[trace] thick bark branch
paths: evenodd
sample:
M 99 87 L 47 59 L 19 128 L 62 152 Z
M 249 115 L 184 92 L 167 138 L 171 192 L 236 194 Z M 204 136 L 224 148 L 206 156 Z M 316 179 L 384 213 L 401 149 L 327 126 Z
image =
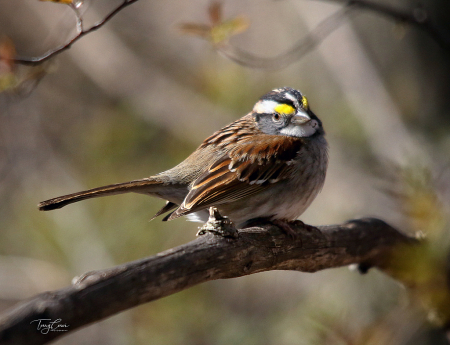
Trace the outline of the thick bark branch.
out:
M 237 240 L 211 234 L 203 235 L 186 244 L 144 259 L 132 262 L 109 269 L 90 272 L 77 279 L 72 286 L 59 290 L 40 294 L 11 310 L 0 318 L 0 344 L 42 344 L 89 324 L 130 308 L 177 292 L 203 282 L 217 279 L 232 278 L 270 270 L 293 270 L 305 272 L 312 272 L 357 263 L 367 266 L 377 267 L 389 273 L 389 259 L 391 251 L 399 244 L 412 245 L 418 241 L 404 235 L 379 219 L 359 219 L 340 225 L 314 227 L 297 225 L 298 236 L 294 239 L 288 237 L 272 224 L 240 230 Z M 67 325 L 68 332 L 51 331 L 43 335 L 37 328 L 37 320 L 41 319 L 61 320 L 61 324 Z

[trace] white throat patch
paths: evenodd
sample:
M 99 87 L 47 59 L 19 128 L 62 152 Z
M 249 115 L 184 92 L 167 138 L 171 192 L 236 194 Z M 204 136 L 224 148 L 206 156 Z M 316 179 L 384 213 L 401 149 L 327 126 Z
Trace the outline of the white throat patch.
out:
M 289 136 L 298 137 L 309 137 L 316 133 L 318 127 L 318 123 L 317 121 L 313 119 L 301 125 L 292 125 L 292 124 L 284 128 L 280 131 L 281 134 Z

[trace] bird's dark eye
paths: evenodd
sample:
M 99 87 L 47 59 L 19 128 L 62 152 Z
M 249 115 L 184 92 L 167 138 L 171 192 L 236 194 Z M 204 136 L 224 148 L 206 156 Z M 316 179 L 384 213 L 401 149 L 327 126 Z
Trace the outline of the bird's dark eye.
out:
M 280 121 L 281 117 L 281 115 L 277 113 L 274 113 L 272 117 L 273 121 L 277 122 Z

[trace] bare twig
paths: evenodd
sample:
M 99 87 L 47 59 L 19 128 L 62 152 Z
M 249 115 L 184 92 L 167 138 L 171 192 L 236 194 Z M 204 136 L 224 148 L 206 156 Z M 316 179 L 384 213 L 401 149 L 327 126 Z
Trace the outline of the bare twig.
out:
M 300 59 L 310 52 L 341 25 L 346 22 L 343 20 L 349 13 L 349 8 L 344 7 L 323 20 L 315 29 L 311 31 L 304 37 L 297 41 L 295 45 L 287 51 L 272 57 L 263 57 L 255 55 L 238 48 L 227 42 L 216 46 L 219 52 L 220 52 L 230 59 L 241 65 L 254 68 L 271 69 L 281 69 Z
M 430 17 L 426 10 L 421 7 L 417 7 L 411 10 L 401 10 L 387 4 L 382 4 L 378 2 L 374 2 L 369 0 L 323 0 L 321 1 L 338 2 L 343 3 L 348 6 L 373 12 L 387 17 L 393 20 L 411 25 L 425 32 L 439 44 L 443 48 L 450 49 L 450 32 L 444 30 L 438 27 L 436 23 L 432 22 Z
M 321 1 L 338 2 L 344 4 L 343 8 L 325 19 L 311 32 L 297 42 L 292 48 L 285 52 L 276 56 L 268 58 L 255 55 L 240 49 L 228 43 L 219 44 L 215 47 L 227 57 L 241 65 L 256 68 L 279 69 L 285 67 L 298 60 L 311 51 L 340 26 L 344 23 L 344 17 L 352 11 L 358 9 L 369 11 L 385 16 L 396 21 L 409 24 L 418 28 L 426 33 L 438 43 L 442 48 L 450 49 L 450 34 L 437 27 L 435 23 L 433 23 L 425 10 L 421 8 L 415 8 L 411 11 L 401 10 L 385 4 L 376 3 L 368 0 L 323 0 Z M 84 36 L 100 28 L 119 12 L 126 7 L 139 0 L 125 0 L 98 23 L 86 30 L 82 26 L 82 19 L 74 8 L 77 18 L 77 28 L 78 34 L 68 42 L 48 52 L 41 56 L 28 58 L 22 57 L 18 57 L 12 60 L 18 64 L 34 66 L 38 65 L 46 61 L 68 49 L 77 41 Z
M 271 270 L 292 270 L 306 272 L 315 272 L 323 269 L 358 263 L 365 267 L 376 267 L 396 277 L 395 271 L 390 268 L 390 258 L 392 253 L 397 253 L 398 245 L 413 246 L 417 241 L 404 235 L 379 219 L 358 219 L 341 225 L 314 227 L 297 224 L 298 237 L 294 240 L 288 237 L 272 224 L 240 230 L 237 238 L 227 238 L 211 234 L 204 235 L 191 242 L 151 257 L 105 270 L 90 272 L 76 279 L 72 286 L 56 291 L 43 293 L 21 304 L 8 312 L 0 318 L 0 344 L 42 344 L 69 333 L 81 327 L 138 305 L 170 295 L 200 283 L 212 280 L 238 277 Z M 49 332 L 44 334 L 38 330 L 36 320 L 60 320 L 68 332 Z
M 411 11 L 401 10 L 388 5 L 377 3 L 367 0 L 321 0 L 331 2 L 338 2 L 344 4 L 343 8 L 326 18 L 304 37 L 299 40 L 293 47 L 286 51 L 273 57 L 268 58 L 255 55 L 240 49 L 227 42 L 223 44 L 217 45 L 217 49 L 226 56 L 237 63 L 248 67 L 268 69 L 281 69 L 300 59 L 305 55 L 310 52 L 341 25 L 345 23 L 344 19 L 347 15 L 354 14 L 356 9 L 369 11 L 381 15 L 385 16 L 395 21 L 408 24 L 416 27 L 426 33 L 440 45 L 443 49 L 450 49 L 450 33 L 446 32 L 439 28 L 433 23 L 425 10 L 421 8 L 415 8 Z
M 82 28 L 82 24 L 81 19 L 77 13 L 77 28 L 78 34 L 74 37 L 68 42 L 54 49 L 47 52 L 41 56 L 28 58 L 22 57 L 18 57 L 12 60 L 16 63 L 24 65 L 35 66 L 41 64 L 66 50 L 68 50 L 73 44 L 84 36 L 100 28 L 115 16 L 115 15 L 126 7 L 138 1 L 139 0 L 125 0 L 119 5 L 104 18 L 100 21 L 88 29 Z

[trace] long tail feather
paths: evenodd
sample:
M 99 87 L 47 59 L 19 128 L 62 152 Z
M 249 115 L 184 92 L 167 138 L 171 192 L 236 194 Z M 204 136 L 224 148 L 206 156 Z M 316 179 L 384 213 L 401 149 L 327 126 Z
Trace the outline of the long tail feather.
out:
M 176 204 L 169 201 L 167 201 L 165 206 L 160 209 L 150 220 L 150 221 L 153 220 L 159 216 L 174 209 L 178 207 Z
M 61 208 L 69 204 L 83 200 L 93 198 L 111 195 L 127 193 L 129 192 L 150 193 L 153 186 L 162 184 L 161 182 L 150 178 L 144 179 L 121 183 L 100 187 L 66 195 L 43 201 L 38 204 L 39 210 L 46 211 Z

